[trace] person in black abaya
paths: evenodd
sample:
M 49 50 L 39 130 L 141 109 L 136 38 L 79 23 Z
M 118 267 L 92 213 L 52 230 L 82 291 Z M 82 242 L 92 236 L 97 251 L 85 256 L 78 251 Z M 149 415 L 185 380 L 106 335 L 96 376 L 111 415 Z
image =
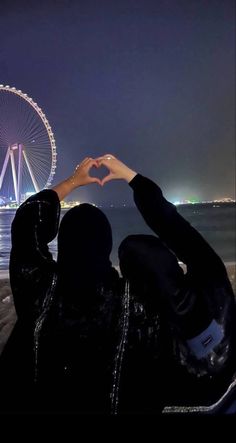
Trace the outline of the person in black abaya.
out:
M 73 175 L 53 189 L 41 191 L 30 198 L 20 206 L 12 224 L 12 246 L 10 262 L 10 280 L 18 320 L 0 359 L 0 376 L 4 383 L 2 390 L 2 410 L 12 412 L 46 412 L 109 413 L 111 406 L 111 396 L 114 358 L 119 337 L 118 325 L 121 308 L 121 291 L 119 275 L 110 262 L 109 257 L 112 247 L 112 234 L 110 225 L 105 215 L 99 209 L 88 204 L 82 204 L 69 210 L 63 217 L 58 231 L 60 212 L 60 201 L 76 187 L 95 182 L 100 183 L 100 180 L 89 175 L 90 168 L 98 165 L 94 159 L 86 158 L 76 169 Z M 58 261 L 54 261 L 47 244 L 58 234 Z
M 236 341 L 235 324 L 236 312 L 234 295 L 222 260 L 196 230 L 179 214 L 174 206 L 164 198 L 160 189 L 155 183 L 132 170 L 113 156 L 108 154 L 96 159 L 86 158 L 76 169 L 73 175 L 50 190 L 44 190 L 31 197 L 18 209 L 12 225 L 12 246 L 10 264 L 10 279 L 18 320 L 0 359 L 0 379 L 5 381 L 2 390 L 2 407 L 5 411 L 101 414 L 159 413 L 170 403 L 210 404 L 219 400 L 231 382 L 235 369 Z M 130 236 L 121 243 L 119 250 L 120 267 L 123 277 L 119 277 L 109 258 L 112 246 L 112 236 L 110 224 L 103 212 L 89 204 L 83 204 L 68 211 L 64 216 L 59 227 L 60 203 L 75 188 L 91 183 L 102 185 L 113 179 L 121 179 L 127 182 L 133 190 L 135 203 L 147 224 L 158 237 L 142 235 Z M 102 180 L 90 176 L 90 169 L 94 167 L 106 166 L 108 173 Z M 58 260 L 54 261 L 47 245 L 58 235 Z M 185 275 L 178 263 L 178 258 L 188 266 Z M 10 386 L 11 396 L 5 386 Z
M 59 230 L 58 239 L 58 272 L 57 295 L 60 307 L 58 317 L 61 321 L 58 326 L 60 336 L 59 345 L 61 349 L 57 349 L 57 355 L 61 361 L 56 360 L 56 366 L 52 378 L 55 384 L 54 374 L 58 372 L 58 368 L 61 367 L 61 378 L 57 382 L 64 385 L 65 397 L 63 401 L 71 411 L 82 412 L 109 413 L 113 364 L 118 337 L 118 324 L 120 312 L 120 282 L 118 273 L 112 266 L 109 258 L 112 247 L 112 236 L 111 227 L 106 217 L 100 209 L 88 204 L 82 204 L 69 210 L 62 219 Z

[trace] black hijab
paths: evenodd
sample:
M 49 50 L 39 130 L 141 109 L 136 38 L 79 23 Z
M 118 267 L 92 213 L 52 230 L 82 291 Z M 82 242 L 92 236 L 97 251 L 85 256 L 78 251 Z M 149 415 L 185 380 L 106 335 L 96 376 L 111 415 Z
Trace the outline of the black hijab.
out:
M 95 294 L 97 288 L 101 285 L 105 286 L 110 285 L 115 276 L 117 278 L 116 272 L 109 259 L 112 248 L 112 232 L 110 224 L 104 213 L 99 209 L 89 204 L 85 203 L 74 207 L 67 212 L 62 219 L 59 230 L 58 239 L 58 282 L 60 293 L 62 290 L 67 299 L 82 304 L 88 302 L 91 294 Z

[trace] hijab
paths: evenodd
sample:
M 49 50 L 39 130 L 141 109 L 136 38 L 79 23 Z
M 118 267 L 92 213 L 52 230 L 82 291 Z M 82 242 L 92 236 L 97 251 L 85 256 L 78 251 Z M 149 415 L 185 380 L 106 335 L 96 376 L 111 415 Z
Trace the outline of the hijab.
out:
M 74 207 L 67 212 L 62 219 L 59 229 L 58 238 L 58 282 L 60 292 L 63 292 L 67 299 L 79 304 L 83 303 L 90 302 L 90 298 L 95 296 L 96 290 L 100 285 L 109 286 L 114 278 L 118 276 L 110 261 L 109 257 L 112 249 L 112 232 L 110 224 L 104 213 L 100 209 L 89 204 L 85 203 Z

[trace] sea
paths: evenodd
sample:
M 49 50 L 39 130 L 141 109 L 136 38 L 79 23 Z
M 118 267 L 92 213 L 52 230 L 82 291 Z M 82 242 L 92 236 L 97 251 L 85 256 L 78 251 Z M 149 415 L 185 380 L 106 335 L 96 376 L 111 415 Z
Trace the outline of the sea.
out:
M 177 207 L 178 212 L 196 228 L 215 250 L 225 263 L 232 263 L 236 262 L 236 203 L 221 203 L 217 204 L 209 203 L 207 204 L 181 205 Z M 117 251 L 120 243 L 127 235 L 134 234 L 151 234 L 152 232 L 147 226 L 141 216 L 136 207 L 111 207 L 102 209 L 107 216 L 111 224 L 113 233 L 113 248 L 111 256 L 111 260 L 114 266 L 118 266 L 118 258 Z M 11 224 L 15 215 L 15 210 L 11 209 L 0 209 L 0 271 L 8 269 L 11 246 Z M 57 257 L 57 240 L 56 238 L 48 245 L 55 260 Z M 62 218 L 66 210 L 61 210 L 61 216 Z

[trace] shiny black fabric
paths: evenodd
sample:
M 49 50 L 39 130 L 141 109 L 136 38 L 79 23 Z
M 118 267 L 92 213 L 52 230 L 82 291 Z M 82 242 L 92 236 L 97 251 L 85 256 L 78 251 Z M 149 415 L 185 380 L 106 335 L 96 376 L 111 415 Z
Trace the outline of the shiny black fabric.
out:
M 175 323 L 183 336 L 188 337 L 196 336 L 202 330 L 208 326 L 212 318 L 206 301 L 202 293 L 195 288 L 191 287 L 191 282 L 188 277 L 184 275 L 183 269 L 179 265 L 176 256 L 163 244 L 159 238 L 149 235 L 130 235 L 121 244 L 119 248 L 119 255 L 121 271 L 124 277 L 130 280 L 133 291 L 145 305 L 150 310 L 155 310 L 163 315 L 167 324 Z
M 12 246 L 10 264 L 10 278 L 18 321 L 1 357 L 0 366 L 0 376 L 8 382 L 13 396 L 6 392 L 2 406 L 10 410 L 42 412 L 110 413 L 110 398 L 114 357 L 119 336 L 119 320 L 121 308 L 122 285 L 117 272 L 111 265 L 109 258 L 112 245 L 111 229 L 108 221 L 101 211 L 89 205 L 82 205 L 67 212 L 62 221 L 59 237 L 59 262 L 55 263 L 47 245 L 57 235 L 60 215 L 60 204 L 56 192 L 47 190 L 34 195 L 19 207 L 12 225 Z M 15 363 L 20 360 L 20 367 Z
M 224 394 L 236 373 L 236 312 L 235 297 L 224 265 L 221 259 L 199 233 L 179 214 L 174 205 L 167 201 L 163 196 L 159 187 L 150 180 L 137 174 L 130 184 L 134 191 L 134 200 L 148 226 L 158 235 L 159 239 L 149 236 L 130 236 L 121 244 L 119 252 L 120 260 L 120 265 L 124 275 L 129 278 L 135 292 L 141 296 L 145 307 L 152 310 L 157 309 L 160 315 L 162 330 L 166 328 L 166 338 L 163 343 L 168 343 L 168 336 L 172 342 L 172 350 L 167 354 L 166 369 L 163 381 L 166 385 L 165 397 L 164 401 L 176 404 L 210 404 L 216 401 Z M 222 340 L 206 358 L 198 359 L 190 351 L 187 343 L 188 339 L 194 337 L 211 324 L 212 320 L 216 321 L 221 332 Z M 187 271 L 184 276 L 177 262 L 176 257 L 186 265 Z
M 58 233 L 60 206 L 57 194 L 53 191 L 42 191 L 29 199 L 18 210 L 12 225 L 12 245 L 10 265 L 10 276 L 13 295 L 18 317 L 17 323 L 0 358 L 0 376 L 4 383 L 1 391 L 2 401 L 0 408 L 2 412 L 104 414 L 111 414 L 111 396 L 114 379 L 114 362 L 118 353 L 123 335 L 122 324 L 122 301 L 124 293 L 124 283 L 110 263 L 109 258 L 112 243 L 110 226 L 105 216 L 96 208 L 85 205 L 70 211 L 63 217 L 59 234 L 59 245 L 58 264 L 54 261 L 47 245 Z M 150 334 L 150 327 L 157 332 L 153 335 L 156 350 L 160 346 L 157 338 L 159 327 L 155 318 L 148 318 L 140 305 L 136 304 L 134 296 L 130 306 L 129 342 L 125 344 L 125 354 L 123 362 L 117 364 L 121 369 L 121 380 L 118 388 L 119 400 L 119 413 L 127 413 L 160 410 L 159 402 L 150 402 L 150 388 L 145 383 L 150 380 L 150 367 L 154 357 Z M 36 354 L 36 336 L 38 345 Z M 150 345 L 145 345 L 147 339 Z M 139 385 L 138 391 L 135 380 Z
M 96 226 L 90 217 L 89 225 L 83 217 L 94 209 L 82 204 L 81 225 L 78 219 L 77 208 L 67 216 L 72 217 L 73 231 L 68 232 L 66 216 L 60 232 L 58 264 L 53 259 L 47 244 L 58 234 L 60 204 L 55 191 L 45 190 L 31 197 L 18 210 L 12 225 L 12 246 L 10 264 L 10 278 L 18 321 L 0 359 L 0 379 L 5 381 L 2 391 L 2 408 L 17 411 L 95 413 L 109 414 L 111 410 L 111 395 L 114 378 L 114 363 L 122 342 L 122 303 L 124 292 L 124 283 L 108 261 L 111 244 L 110 229 L 106 219 L 95 209 L 99 226 L 104 228 L 101 244 Z M 159 239 L 142 237 L 126 239 L 120 249 L 121 268 L 124 276 L 130 280 L 129 324 L 123 358 L 120 362 L 119 413 L 159 413 L 167 403 L 179 404 L 204 402 L 211 403 L 225 390 L 235 368 L 235 305 L 234 296 L 223 262 L 196 230 L 180 216 L 173 205 L 165 200 L 159 187 L 150 180 L 138 174 L 130 183 L 136 204 L 144 219 Z M 216 377 L 197 377 L 186 370 L 188 362 L 183 361 L 175 339 L 180 338 L 184 323 L 179 323 L 181 311 L 181 290 L 192 289 L 185 311 L 189 314 L 195 311 L 196 327 L 206 321 L 209 314 L 223 322 L 229 351 L 229 359 Z M 187 273 L 185 277 L 177 265 L 176 256 L 187 265 Z M 93 228 L 95 236 L 91 242 L 88 235 Z M 69 240 L 75 238 L 70 256 Z M 38 345 L 37 360 L 35 350 L 36 341 Z

